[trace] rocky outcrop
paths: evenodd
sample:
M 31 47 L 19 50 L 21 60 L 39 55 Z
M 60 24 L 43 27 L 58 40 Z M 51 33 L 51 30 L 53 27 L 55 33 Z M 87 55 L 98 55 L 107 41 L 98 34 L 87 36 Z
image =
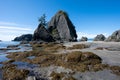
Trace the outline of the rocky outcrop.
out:
M 43 25 L 39 24 L 38 28 L 34 31 L 33 40 L 36 41 L 42 41 L 49 42 L 53 42 L 55 40 L 53 38 L 47 30 Z
M 120 30 L 116 30 L 118 31 L 113 32 L 111 36 L 110 36 L 104 41 L 111 41 L 116 42 L 120 42 Z
M 83 37 L 79 40 L 82 41 L 87 41 L 89 39 L 87 37 Z
M 103 41 L 107 38 L 102 34 L 98 35 L 94 38 L 94 41 Z
M 56 41 L 76 41 L 77 40 L 77 36 L 76 32 L 75 27 L 70 20 L 67 13 L 63 11 L 58 11 L 60 12 L 57 12 L 55 16 L 54 15 L 48 24 L 48 30 L 53 37 Z
M 8 64 L 2 67 L 2 71 L 3 79 L 1 80 L 26 80 L 27 77 L 29 73 L 29 71 L 24 69 L 18 69 L 16 65 L 12 64 Z
M 32 39 L 32 34 L 26 34 L 22 35 L 18 37 L 17 37 L 12 41 L 31 41 Z

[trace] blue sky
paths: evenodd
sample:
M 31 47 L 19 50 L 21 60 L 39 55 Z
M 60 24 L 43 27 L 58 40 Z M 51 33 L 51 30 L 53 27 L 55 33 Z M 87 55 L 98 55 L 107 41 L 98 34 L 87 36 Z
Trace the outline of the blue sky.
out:
M 118 0 L 0 0 L 0 39 L 6 41 L 14 39 L 14 37 L 22 35 L 22 34 L 33 33 L 36 28 L 37 28 L 38 24 L 39 24 L 38 19 L 41 15 L 45 13 L 47 17 L 47 21 L 49 21 L 51 18 L 57 11 L 62 10 L 66 11 L 68 13 L 71 20 L 75 26 L 79 38 L 82 36 L 87 36 L 88 38 L 92 38 L 96 36 L 98 34 L 104 34 L 107 36 L 111 34 L 116 30 L 120 29 L 120 1 Z

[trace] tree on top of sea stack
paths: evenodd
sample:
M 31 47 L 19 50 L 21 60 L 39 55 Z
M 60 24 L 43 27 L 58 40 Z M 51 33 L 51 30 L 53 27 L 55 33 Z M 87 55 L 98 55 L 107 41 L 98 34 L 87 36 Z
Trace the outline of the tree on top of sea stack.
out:
M 55 17 L 54 15 L 50 21 L 49 20 L 48 26 L 48 30 L 52 36 L 53 36 L 54 40 L 59 41 L 77 41 L 77 36 L 75 28 L 75 26 L 74 26 L 69 18 L 68 14 L 65 12 L 61 10 L 59 11 L 55 14 Z
M 41 25 L 46 26 L 47 22 L 46 24 L 47 21 L 46 20 L 46 15 L 44 14 L 37 20 L 39 21 Z
M 44 13 L 43 16 L 40 17 L 38 21 L 40 22 L 37 28 L 34 32 L 33 39 L 35 41 L 39 41 L 52 42 L 54 41 L 53 37 L 52 37 L 45 27 L 46 27 L 46 20 L 45 19 L 46 17 Z

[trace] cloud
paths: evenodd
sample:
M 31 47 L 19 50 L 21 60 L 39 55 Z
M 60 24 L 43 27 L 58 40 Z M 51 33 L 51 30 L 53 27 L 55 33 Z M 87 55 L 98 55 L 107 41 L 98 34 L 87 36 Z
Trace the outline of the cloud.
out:
M 1 35 L 0 33 L 0 40 L 5 41 L 9 41 L 13 40 L 16 36 L 17 35 L 10 35 L 12 34 L 5 35 Z
M 99 33 L 94 34 L 81 32 L 77 32 L 78 38 L 79 39 L 83 36 L 88 38 L 92 38 L 96 37 Z M 108 33 L 103 33 L 104 36 L 108 37 Z
M 0 29 L 4 29 L 11 30 L 21 30 L 30 31 L 32 29 L 28 28 L 25 28 L 17 27 L 5 26 L 0 26 Z
M 18 24 L 19 23 L 10 22 L 6 22 L 0 21 L 0 25 L 3 26 L 1 25 L 8 26 L 15 26 L 24 27 L 28 26 L 29 27 L 33 27 L 30 25 Z
M 33 29 L 29 27 L 22 27 L 24 26 L 20 24 L 20 25 L 15 23 L 5 22 L 0 22 L 0 40 L 7 41 L 13 40 L 14 38 L 23 34 L 32 34 L 34 29 Z M 20 26 L 21 26 L 21 27 L 20 28 Z

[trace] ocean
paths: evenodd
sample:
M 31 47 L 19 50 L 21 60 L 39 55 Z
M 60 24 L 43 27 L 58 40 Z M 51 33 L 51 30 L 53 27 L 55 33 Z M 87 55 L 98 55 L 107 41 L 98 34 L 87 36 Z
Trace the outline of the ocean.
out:
M 11 41 L 1 41 L 0 44 L 0 48 L 5 48 L 9 45 L 17 45 L 21 42 Z
M 89 38 L 88 41 L 88 42 L 92 42 L 93 40 L 93 38 Z
M 8 41 L 4 41 L 0 42 L 0 48 L 7 48 L 8 45 L 17 45 L 21 42 Z M 4 53 L 6 53 L 6 51 L 2 50 L 0 50 L 0 62 L 2 62 L 8 60 L 9 60 L 6 56 L 8 55 Z M 0 64 L 0 66 L 1 66 L 1 65 Z

